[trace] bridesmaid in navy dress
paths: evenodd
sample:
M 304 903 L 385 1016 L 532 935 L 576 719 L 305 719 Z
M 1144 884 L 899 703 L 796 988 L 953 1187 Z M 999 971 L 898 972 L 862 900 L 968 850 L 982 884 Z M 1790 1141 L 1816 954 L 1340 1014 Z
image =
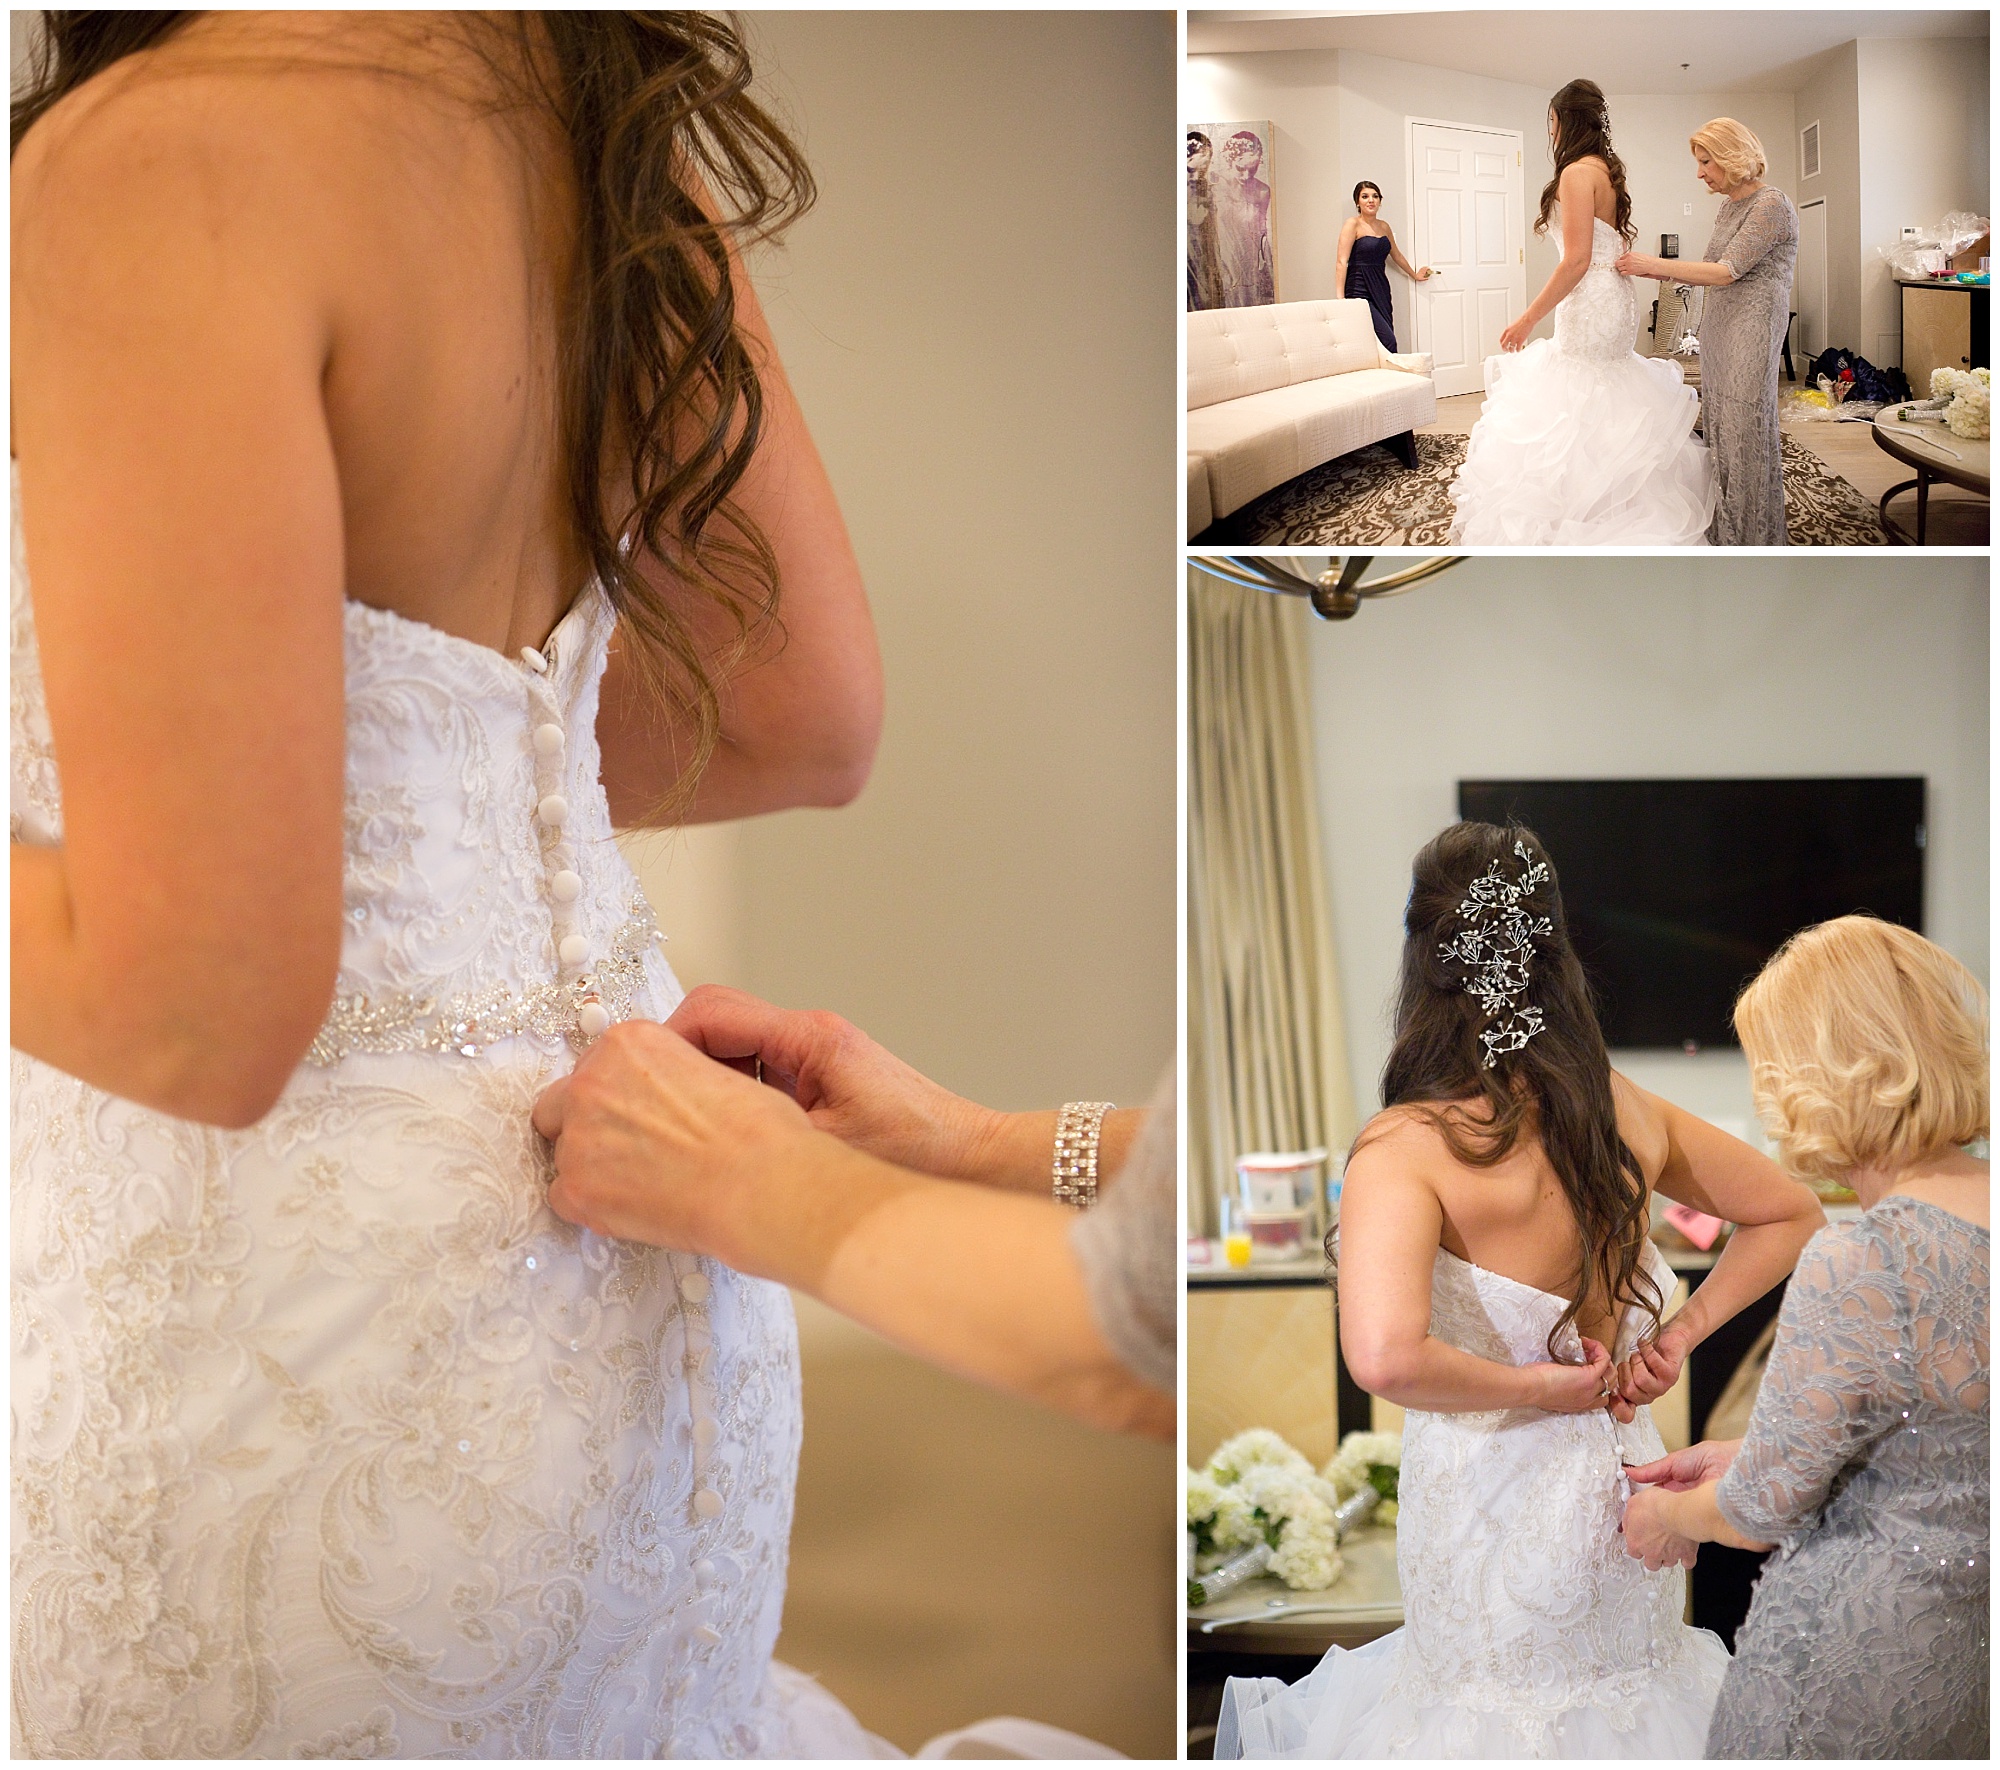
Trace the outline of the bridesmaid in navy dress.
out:
M 1379 219 L 1382 197 L 1379 186 L 1365 180 L 1357 184 L 1352 195 L 1358 213 L 1344 224 L 1338 246 L 1335 284 L 1345 297 L 1364 299 L 1370 304 L 1375 333 L 1386 351 L 1397 351 L 1387 270 L 1391 261 L 1415 281 L 1427 280 L 1433 273 L 1429 267 L 1414 268 L 1397 247 L 1391 227 Z

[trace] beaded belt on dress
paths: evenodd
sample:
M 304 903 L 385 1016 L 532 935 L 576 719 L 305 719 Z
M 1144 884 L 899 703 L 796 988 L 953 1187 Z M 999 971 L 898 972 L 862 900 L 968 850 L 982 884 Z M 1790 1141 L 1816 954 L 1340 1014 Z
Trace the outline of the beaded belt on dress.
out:
M 528 734 L 536 769 L 534 816 L 542 844 L 559 976 L 549 983 L 518 989 L 502 984 L 445 998 L 412 994 L 339 996 L 304 1058 L 309 1065 L 329 1066 L 349 1055 L 422 1051 L 469 1056 L 521 1034 L 563 1039 L 579 1051 L 616 1021 L 628 1018 L 644 977 L 644 955 L 659 933 L 644 895 L 635 895 L 607 953 L 593 960 L 589 941 L 578 926 L 577 907 L 584 888 L 567 828 L 570 813 L 563 789 L 567 739 L 552 680 L 558 663 L 553 639 L 542 649 L 522 648 L 523 684 L 538 721 Z
M 382 1054 L 421 1051 L 473 1056 L 489 1046 L 522 1034 L 563 1039 L 579 1051 L 610 1024 L 628 1018 L 644 978 L 644 955 L 659 934 L 650 905 L 640 896 L 612 941 L 609 953 L 587 972 L 523 990 L 499 985 L 442 999 L 408 995 L 338 997 L 306 1055 L 308 1065 L 329 1066 L 352 1054 Z

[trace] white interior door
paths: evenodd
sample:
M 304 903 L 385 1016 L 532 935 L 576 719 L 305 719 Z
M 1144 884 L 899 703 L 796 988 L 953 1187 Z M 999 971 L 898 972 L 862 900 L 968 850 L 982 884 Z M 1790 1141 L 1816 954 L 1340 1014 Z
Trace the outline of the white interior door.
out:
M 1795 294 L 1799 316 L 1799 347 L 1802 358 L 1796 365 L 1799 375 L 1804 376 L 1806 363 L 1827 349 L 1827 229 L 1825 200 L 1802 204 L 1799 209 L 1799 243 L 1795 274 Z
M 1417 349 L 1433 355 L 1436 391 L 1442 396 L 1480 391 L 1485 357 L 1498 352 L 1501 331 L 1525 308 L 1523 177 L 1519 133 L 1410 119 L 1413 261 L 1438 273 L 1414 287 Z

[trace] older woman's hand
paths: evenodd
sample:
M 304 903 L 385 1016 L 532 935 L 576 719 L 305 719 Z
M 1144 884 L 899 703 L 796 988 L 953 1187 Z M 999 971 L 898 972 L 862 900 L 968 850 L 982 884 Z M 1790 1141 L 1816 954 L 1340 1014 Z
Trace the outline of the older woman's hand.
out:
M 812 1168 L 815 1146 L 836 1147 L 816 1133 L 798 1104 L 776 1089 L 761 1086 L 706 1056 L 673 1030 L 654 1022 L 635 1020 L 611 1027 L 580 1059 L 574 1071 L 546 1088 L 533 1106 L 533 1127 L 554 1146 L 555 1177 L 547 1198 L 557 1216 L 606 1236 L 706 1253 L 743 1265 L 744 1231 L 774 1187 Z
M 1668 261 L 1652 256 L 1628 251 L 1620 256 L 1614 263 L 1613 267 L 1618 274 L 1628 277 L 1641 277 L 1664 281 L 1669 279 L 1673 274 Z
M 1693 1567 L 1699 1545 L 1672 1527 L 1670 1495 L 1654 1488 L 1642 1487 L 1635 1490 L 1627 1502 L 1621 1529 L 1627 1554 L 1642 1561 L 1650 1572 L 1672 1565 Z
M 792 1096 L 813 1126 L 879 1158 L 926 1173 L 958 1178 L 966 1170 L 982 1140 L 992 1134 L 998 1115 L 937 1085 L 836 1014 L 783 1009 L 736 989 L 707 985 L 691 991 L 665 1024 L 707 1056 L 741 1069 L 761 1066 L 761 1080 Z

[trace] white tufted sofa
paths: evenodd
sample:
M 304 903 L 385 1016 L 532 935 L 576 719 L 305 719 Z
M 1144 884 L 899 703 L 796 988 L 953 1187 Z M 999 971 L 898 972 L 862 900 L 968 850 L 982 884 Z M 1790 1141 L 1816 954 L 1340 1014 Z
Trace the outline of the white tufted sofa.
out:
M 1390 353 L 1379 345 L 1366 301 L 1339 299 L 1204 311 L 1187 315 L 1187 416 L 1188 534 L 1194 535 L 1294 476 L 1373 442 L 1388 442 L 1410 467 L 1416 463 L 1413 429 L 1436 418 L 1436 398 L 1428 354 Z

